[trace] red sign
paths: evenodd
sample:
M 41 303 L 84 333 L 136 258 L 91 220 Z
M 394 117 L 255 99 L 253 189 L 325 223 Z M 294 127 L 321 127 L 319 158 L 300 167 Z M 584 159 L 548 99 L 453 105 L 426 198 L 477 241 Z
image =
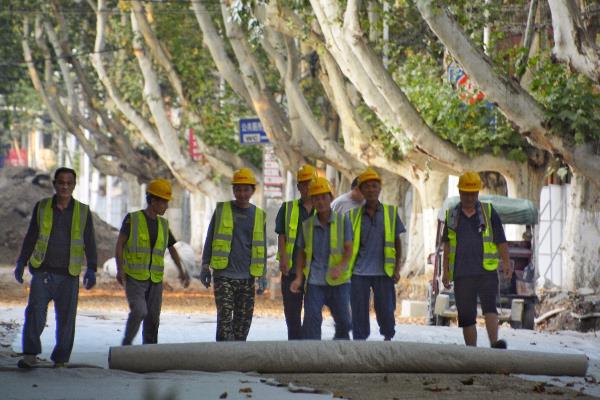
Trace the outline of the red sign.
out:
M 12 147 L 9 151 L 7 156 L 5 160 L 5 164 L 9 166 L 27 166 L 27 150 L 23 148 L 18 152 Z
M 188 148 L 189 154 L 192 159 L 192 160 L 196 161 L 202 158 L 203 156 L 201 152 L 200 151 L 197 141 L 195 137 L 193 128 L 189 128 L 188 144 Z

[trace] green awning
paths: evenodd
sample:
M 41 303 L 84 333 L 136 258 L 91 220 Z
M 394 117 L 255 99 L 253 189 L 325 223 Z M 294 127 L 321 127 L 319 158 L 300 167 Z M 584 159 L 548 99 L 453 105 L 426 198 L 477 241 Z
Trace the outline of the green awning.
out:
M 499 215 L 503 224 L 534 225 L 538 223 L 538 210 L 530 200 L 526 199 L 511 198 L 498 195 L 480 195 L 478 199 L 482 202 L 490 202 Z M 439 213 L 440 220 L 443 220 L 446 210 L 454 207 L 459 203 L 460 199 L 457 195 L 446 199 L 444 202 L 442 212 Z

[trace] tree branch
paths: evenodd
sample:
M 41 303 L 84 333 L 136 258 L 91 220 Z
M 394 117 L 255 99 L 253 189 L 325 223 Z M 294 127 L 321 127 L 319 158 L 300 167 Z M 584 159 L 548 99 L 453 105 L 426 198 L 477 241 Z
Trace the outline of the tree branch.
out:
M 136 0 L 131 1 L 132 12 L 138 24 L 139 30 L 143 36 L 146 44 L 150 50 L 154 58 L 164 70 L 171 85 L 175 91 L 181 102 L 182 107 L 186 108 L 189 104 L 187 97 L 184 93 L 183 86 L 177 74 L 168 54 L 163 45 L 157 38 L 146 17 L 144 8 L 140 1 Z
M 554 44 L 553 53 L 558 60 L 566 63 L 581 74 L 585 75 L 595 82 L 600 84 L 600 52 L 593 39 L 589 37 L 587 30 L 583 22 L 579 8 L 574 0 L 548 0 L 549 5 L 552 17 Z
M 524 75 L 529 57 L 534 36 L 535 30 L 535 22 L 538 6 L 538 0 L 531 0 L 530 2 L 527 21 L 526 28 L 523 41 L 523 45 L 525 52 L 522 57 L 518 61 L 516 66 L 517 68 L 517 76 L 520 80 L 523 75 Z
M 491 60 L 484 54 L 482 50 L 473 44 L 458 24 L 450 15 L 447 9 L 438 7 L 432 0 L 417 0 L 417 7 L 432 30 L 468 74 L 486 94 L 489 99 L 497 104 L 506 117 L 518 126 L 522 135 L 528 139 L 533 146 L 542 149 L 559 156 L 568 164 L 590 178 L 600 188 L 600 158 L 589 145 L 573 145 L 566 140 L 554 133 L 548 125 L 543 107 L 524 89 L 508 77 L 498 74 L 494 69 Z

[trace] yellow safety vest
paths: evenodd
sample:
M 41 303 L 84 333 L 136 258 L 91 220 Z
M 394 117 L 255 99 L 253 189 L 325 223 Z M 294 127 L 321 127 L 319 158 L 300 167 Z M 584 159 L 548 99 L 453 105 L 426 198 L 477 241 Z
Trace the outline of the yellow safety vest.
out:
M 285 250 L 288 257 L 288 270 L 291 270 L 294 264 L 293 254 L 295 247 L 295 243 L 297 236 L 300 217 L 300 207 L 299 200 L 298 199 L 290 201 L 284 203 L 284 212 L 285 234 L 286 237 Z M 279 261 L 279 252 L 276 257 Z
M 83 264 L 84 254 L 84 244 L 83 237 L 87 220 L 87 215 L 89 210 L 88 206 L 74 199 L 74 205 L 71 223 L 70 248 L 70 254 L 68 270 L 70 275 L 77 276 L 80 274 Z M 39 232 L 30 263 L 33 268 L 39 268 L 44 260 L 48 245 L 53 223 L 53 215 L 52 198 L 47 198 L 40 201 L 37 211 L 37 217 Z
M 486 228 L 482 233 L 483 243 L 483 268 L 488 271 L 494 271 L 498 269 L 499 261 L 497 246 L 493 241 L 493 230 L 491 224 L 491 203 L 481 203 L 481 208 L 483 215 Z M 454 276 L 453 277 L 456 256 L 457 238 L 456 231 L 451 228 L 454 224 L 452 217 L 451 210 L 446 210 L 446 215 L 445 222 L 448 229 L 448 236 L 450 249 L 449 254 L 449 280 L 453 280 Z
M 384 251 L 384 271 L 388 277 L 392 277 L 394 273 L 396 260 L 396 254 L 395 241 L 397 206 L 382 204 L 384 211 L 384 229 L 385 235 L 383 253 Z M 353 251 L 351 261 L 352 268 L 353 268 L 360 248 L 361 222 L 363 211 L 365 206 L 364 206 L 350 210 L 349 215 L 353 228 L 354 235 L 353 244 Z
M 164 218 L 157 216 L 157 237 L 153 248 L 151 245 L 150 236 L 144 212 L 141 210 L 129 214 L 130 230 L 128 240 L 124 249 L 124 269 L 125 273 L 134 279 L 144 281 L 149 279 L 154 283 L 158 283 L 162 282 L 164 273 L 164 256 L 168 243 L 169 232 L 168 221 Z
M 339 264 L 343 258 L 344 250 L 344 225 L 345 219 L 343 214 L 332 211 L 332 218 L 329 226 L 330 232 L 330 242 L 329 244 L 330 250 L 328 262 L 328 268 L 326 276 L 326 283 L 331 286 L 335 286 L 343 284 L 349 281 L 351 277 L 352 270 L 349 262 L 346 267 L 341 273 L 339 277 L 335 280 L 331 278 L 330 270 L 335 266 Z M 313 249 L 313 241 L 314 225 L 315 219 L 319 217 L 315 214 L 303 222 L 303 233 L 305 240 L 305 264 L 303 271 L 307 283 L 310 270 L 310 265 L 312 261 Z
M 215 227 L 212 244 L 212 251 L 210 265 L 213 269 L 225 269 L 229 263 L 229 255 L 231 251 L 232 244 L 234 223 L 232 209 L 232 201 L 227 202 L 219 202 L 216 208 Z M 264 227 L 265 217 L 264 211 L 256 206 L 255 213 L 251 253 L 250 274 L 255 277 L 260 277 L 264 275 L 266 264 L 266 244 Z

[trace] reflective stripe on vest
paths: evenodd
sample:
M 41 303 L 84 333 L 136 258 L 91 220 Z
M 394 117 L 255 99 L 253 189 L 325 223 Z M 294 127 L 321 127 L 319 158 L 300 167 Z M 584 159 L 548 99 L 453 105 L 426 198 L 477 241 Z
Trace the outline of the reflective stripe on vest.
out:
M 297 237 L 298 225 L 300 213 L 299 204 L 299 200 L 294 200 L 285 203 L 285 228 L 286 240 L 285 247 L 286 253 L 288 257 L 288 271 L 292 268 L 294 260 L 293 259 L 293 253 L 295 245 L 295 241 Z
M 215 228 L 213 236 L 211 260 L 210 264 L 213 269 L 225 269 L 229 263 L 229 257 L 233 236 L 233 227 L 234 225 L 231 201 L 218 203 L 215 212 Z M 266 243 L 264 227 L 265 219 L 265 212 L 256 206 L 255 212 L 251 253 L 250 274 L 255 277 L 263 276 L 266 266 Z
M 84 242 L 83 237 L 87 220 L 87 215 L 89 210 L 88 206 L 74 199 L 74 203 L 71 223 L 70 242 L 70 251 L 68 271 L 71 276 L 79 276 L 83 265 L 84 255 Z M 47 198 L 40 201 L 37 211 L 37 217 L 39 232 L 38 236 L 30 262 L 31 266 L 35 268 L 39 268 L 44 260 L 48 245 L 53 223 L 53 215 L 52 198 Z
M 491 203 L 481 203 L 481 208 L 486 227 L 485 231 L 482 233 L 483 245 L 483 268 L 488 271 L 493 271 L 497 269 L 499 264 L 499 258 L 496 244 L 493 241 L 493 230 L 491 224 Z M 456 257 L 457 238 L 456 233 L 450 226 L 454 226 L 454 221 L 450 221 L 452 210 L 446 210 L 446 215 L 445 222 L 448 229 L 449 249 L 449 280 L 453 280 L 453 276 Z
M 383 268 L 386 275 L 392 277 L 394 273 L 396 260 L 396 254 L 395 241 L 397 206 L 382 204 L 384 215 L 384 246 L 383 250 L 384 256 L 384 263 Z M 360 247 L 361 224 L 363 211 L 365 206 L 350 210 L 349 215 L 353 228 L 354 235 L 353 244 L 353 251 L 351 261 L 352 270 L 354 267 L 355 263 Z
M 333 217 L 329 225 L 330 233 L 328 268 L 326 275 L 326 283 L 331 286 L 336 286 L 347 282 L 351 279 L 352 270 L 349 262 L 336 280 L 331 278 L 331 269 L 342 261 L 344 250 L 344 227 L 345 219 L 343 214 L 332 211 Z M 319 215 L 315 214 L 303 222 L 303 233 L 305 240 L 305 265 L 303 271 L 307 284 L 310 271 L 310 265 L 312 261 L 313 250 L 314 222 Z
M 168 243 L 169 228 L 167 220 L 157 215 L 157 235 L 154 247 L 151 247 L 150 237 L 147 222 L 144 214 L 142 210 L 128 214 L 130 217 L 130 228 L 129 237 L 124 250 L 124 269 L 127 275 L 137 280 L 144 281 L 150 279 L 153 283 L 158 283 L 162 282 L 164 273 L 164 256 Z

